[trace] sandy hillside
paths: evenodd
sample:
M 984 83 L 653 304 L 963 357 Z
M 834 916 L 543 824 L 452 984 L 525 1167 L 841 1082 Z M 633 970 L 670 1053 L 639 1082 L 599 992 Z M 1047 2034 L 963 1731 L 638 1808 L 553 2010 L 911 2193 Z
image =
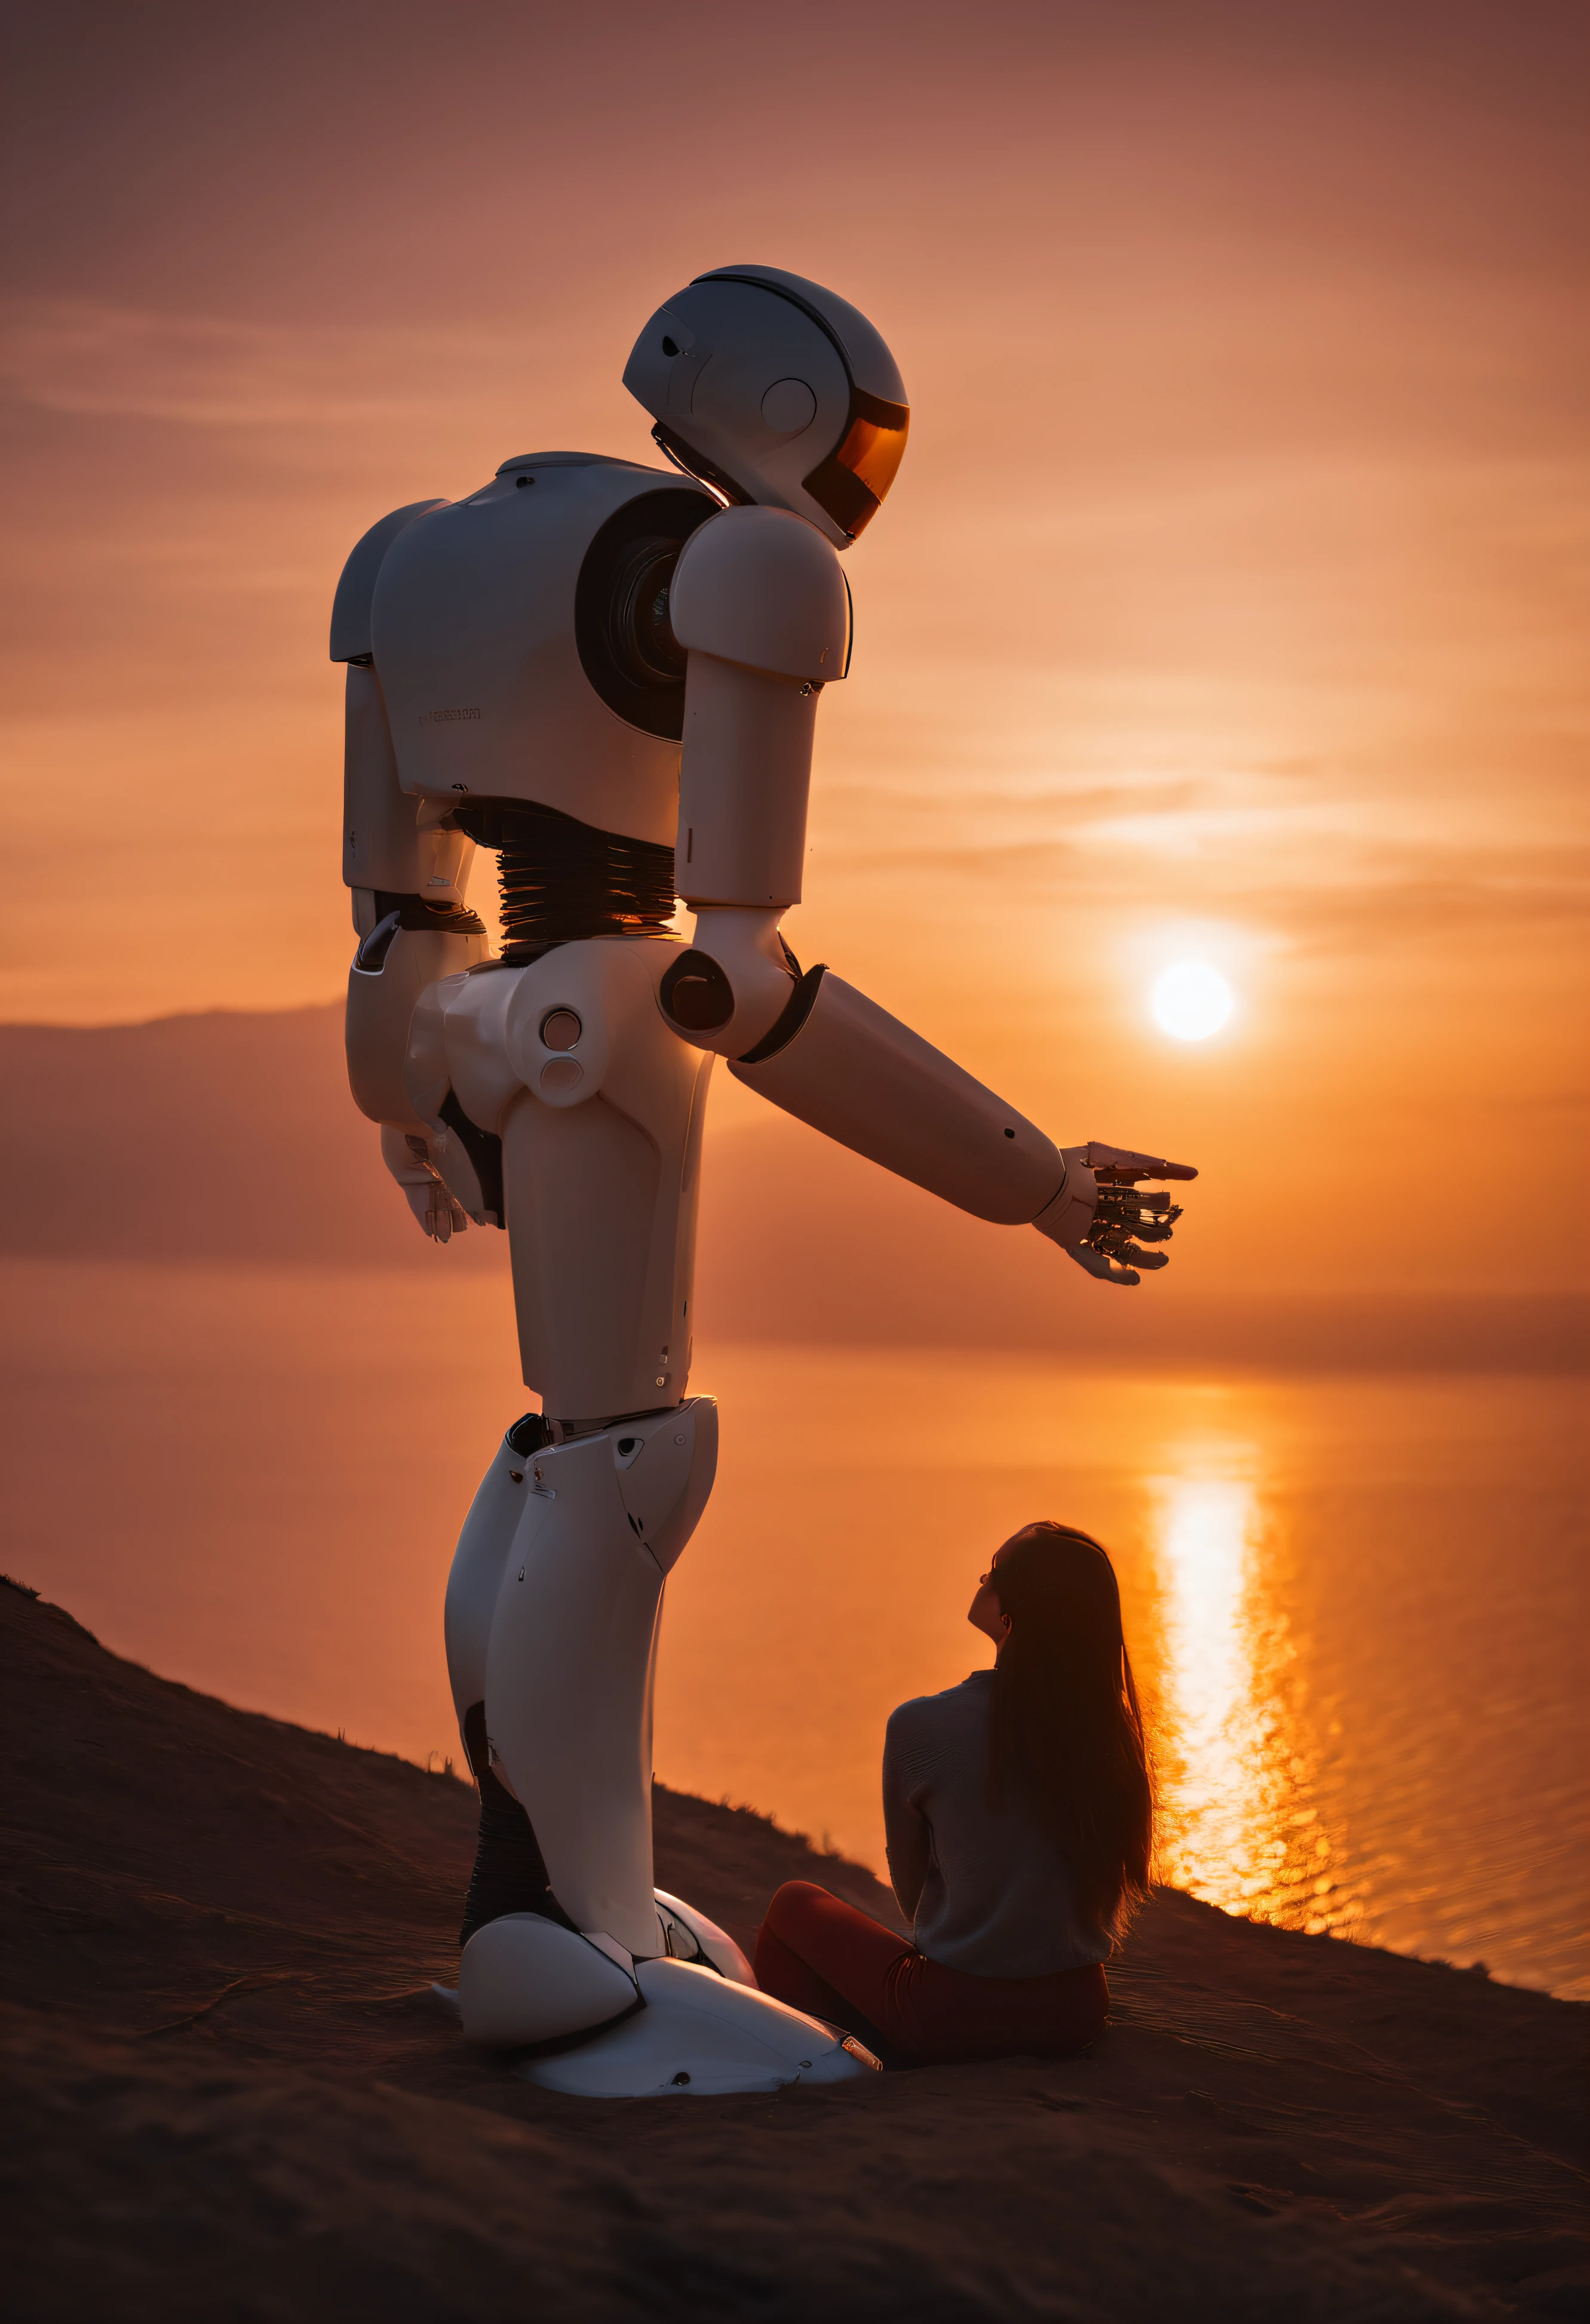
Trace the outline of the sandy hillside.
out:
M 108 1655 L 60 1610 L 0 1589 L 5 1747 L 7 2315 L 31 2319 L 1085 2319 L 1570 2318 L 1585 2313 L 1584 2011 L 1455 1970 L 1241 1923 L 1169 1892 L 1147 1911 L 1114 1977 L 1115 2020 L 1087 2059 L 889 2074 L 851 2091 L 612 2105 L 557 2098 L 516 2079 L 508 2061 L 471 2055 L 424 1996 L 457 1962 L 453 1935 L 472 1842 L 474 1794 L 458 1782 L 226 1707 Z M 745 1814 L 659 1793 L 658 1875 L 751 1941 L 761 1905 L 781 1878 L 805 1874 L 886 1910 L 871 1877 Z

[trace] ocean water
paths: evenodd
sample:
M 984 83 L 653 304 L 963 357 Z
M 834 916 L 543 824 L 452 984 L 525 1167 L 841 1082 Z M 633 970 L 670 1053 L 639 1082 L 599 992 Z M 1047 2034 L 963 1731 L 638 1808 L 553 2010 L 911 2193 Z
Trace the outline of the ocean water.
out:
M 1138 1374 L 975 1351 L 723 1345 L 698 1350 L 692 1388 L 721 1400 L 724 1456 L 709 1513 L 669 1585 L 658 1694 L 657 1772 L 668 1783 L 753 1805 L 883 1869 L 877 1773 L 884 1719 L 899 1700 L 952 1683 L 991 1654 L 964 1615 L 994 1545 L 1036 1515 L 1083 1525 L 1110 1545 L 1121 1576 L 1129 1640 L 1156 1734 L 1164 1875 L 1226 1909 L 1470 1964 L 1506 1979 L 1590 1999 L 1582 1834 L 1590 1782 L 1584 1705 L 1586 1502 L 1581 1380 L 1512 1376 Z M 503 1425 L 522 1410 L 504 1285 L 458 1282 L 434 1296 L 410 1275 L 42 1262 L 0 1266 L 9 1330 L 4 1360 L 5 1568 L 66 1606 L 115 1649 L 229 1699 L 435 1765 L 458 1754 L 441 1651 L 440 1606 L 453 1537 Z

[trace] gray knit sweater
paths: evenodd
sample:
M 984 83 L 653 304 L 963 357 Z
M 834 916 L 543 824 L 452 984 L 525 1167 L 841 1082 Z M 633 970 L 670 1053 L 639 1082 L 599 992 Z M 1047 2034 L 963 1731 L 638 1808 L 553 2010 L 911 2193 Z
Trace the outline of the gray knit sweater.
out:
M 1032 1808 L 1018 1796 L 992 1806 L 987 1797 L 994 1673 L 984 1669 L 943 1692 L 906 1702 L 893 1712 L 887 1725 L 883 1766 L 883 1802 L 889 1865 L 893 1888 L 922 1953 L 948 1968 L 992 1978 L 1030 1978 L 1103 1961 L 1112 1950 L 1107 1935 L 1080 1913 L 1067 1868 Z

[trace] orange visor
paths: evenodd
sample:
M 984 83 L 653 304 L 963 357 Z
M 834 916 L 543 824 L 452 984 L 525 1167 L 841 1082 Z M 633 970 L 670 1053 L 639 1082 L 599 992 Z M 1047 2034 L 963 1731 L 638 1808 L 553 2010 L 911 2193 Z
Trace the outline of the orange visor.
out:
M 910 418 L 909 407 L 879 400 L 853 386 L 846 431 L 837 449 L 803 479 L 804 489 L 846 532 L 855 539 L 876 513 L 896 475 L 906 447 Z

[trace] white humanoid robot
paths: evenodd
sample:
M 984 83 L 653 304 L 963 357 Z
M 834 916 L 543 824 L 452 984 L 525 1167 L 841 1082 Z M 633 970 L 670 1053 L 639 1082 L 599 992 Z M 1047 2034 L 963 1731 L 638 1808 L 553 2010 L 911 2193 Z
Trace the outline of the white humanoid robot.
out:
M 330 653 L 347 665 L 345 869 L 359 941 L 347 1001 L 349 1080 L 422 1227 L 443 1243 L 468 1220 L 507 1230 L 524 1379 L 542 1407 L 510 1427 L 468 1513 L 448 1586 L 447 1652 L 461 1734 L 481 1794 L 481 1843 L 466 1909 L 458 2003 L 468 2038 L 532 2050 L 529 2071 L 554 2088 L 598 2093 L 747 2089 L 865 2073 L 873 2062 L 855 2043 L 763 1995 L 734 1943 L 700 1914 L 653 1889 L 650 1802 L 652 1682 L 664 1581 L 699 1521 L 716 1471 L 716 1406 L 687 1392 L 699 1155 L 713 1060 L 800 1120 L 980 1218 L 1035 1228 L 1098 1277 L 1133 1285 L 1179 1213 L 1138 1182 L 1192 1172 L 1097 1143 L 1060 1149 L 1020 1113 L 823 965 L 802 972 L 779 931 L 800 895 L 813 729 L 822 688 L 847 672 L 851 604 L 839 558 L 887 493 L 905 447 L 909 413 L 896 364 L 867 319 L 821 286 L 767 267 L 732 267 L 698 277 L 645 325 L 624 375 L 678 474 L 568 451 L 515 457 L 461 503 L 418 502 L 383 519 L 355 548 L 337 591 Z M 465 895 L 476 847 L 499 855 L 504 945 L 495 958 Z M 689 940 L 671 929 L 677 891 L 696 917 Z

